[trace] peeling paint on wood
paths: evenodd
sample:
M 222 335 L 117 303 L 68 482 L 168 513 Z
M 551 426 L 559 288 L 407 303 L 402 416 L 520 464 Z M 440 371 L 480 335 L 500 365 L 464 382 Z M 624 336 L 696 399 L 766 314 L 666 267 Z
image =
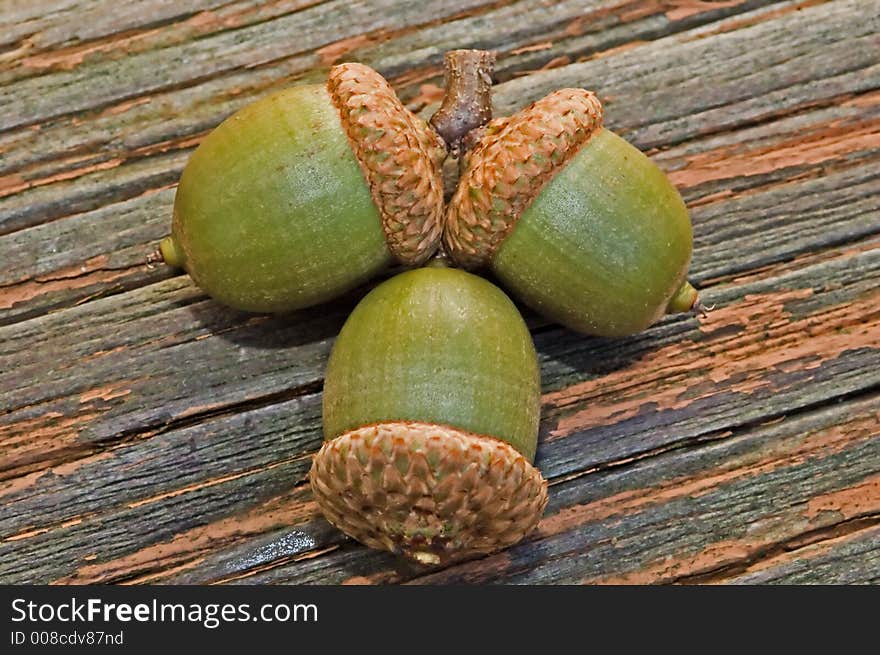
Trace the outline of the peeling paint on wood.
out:
M 877 212 L 880 117 L 879 25 L 858 0 L 597 0 L 548 3 L 538 0 L 457 0 L 428 16 L 415 3 L 300 0 L 175 2 L 148 0 L 120 14 L 108 0 L 78 6 L 40 2 L 1 11 L 0 104 L 0 496 L 0 581 L 20 583 L 691 583 L 880 582 L 880 219 Z M 498 50 L 496 110 L 506 114 L 560 86 L 590 87 L 604 99 L 608 125 L 645 150 L 675 181 L 692 211 L 695 240 L 692 276 L 715 309 L 707 318 L 676 315 L 628 339 L 584 339 L 526 312 L 541 361 L 544 398 L 537 464 L 550 481 L 550 505 L 536 532 L 508 551 L 439 569 L 426 569 L 354 544 L 320 518 L 305 478 L 319 443 L 322 374 L 334 337 L 364 288 L 319 309 L 280 318 L 233 313 L 208 299 L 186 277 L 145 260 L 168 228 L 176 181 L 193 147 L 226 116 L 261 95 L 294 83 L 320 82 L 335 61 L 362 60 L 386 74 L 412 108 L 429 114 L 439 97 L 444 49 L 484 46 Z

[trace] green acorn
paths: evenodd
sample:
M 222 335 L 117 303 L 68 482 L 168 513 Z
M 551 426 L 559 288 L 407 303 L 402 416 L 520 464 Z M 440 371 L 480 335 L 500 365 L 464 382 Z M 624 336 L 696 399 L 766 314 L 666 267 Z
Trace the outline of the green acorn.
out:
M 423 563 L 437 563 L 503 548 L 517 542 L 537 525 L 547 501 L 546 481 L 532 464 L 536 450 L 540 405 L 540 383 L 537 356 L 528 330 L 511 300 L 490 282 L 461 270 L 433 266 L 403 273 L 379 285 L 362 300 L 343 327 L 331 353 L 324 385 L 323 412 L 325 443 L 314 460 L 309 477 L 319 505 L 330 522 L 365 545 L 402 554 Z
M 512 293 L 537 311 L 570 328 L 588 334 L 616 336 L 640 332 L 667 312 L 688 311 L 698 300 L 696 290 L 685 280 L 692 249 L 691 223 L 684 201 L 662 171 L 635 147 L 602 126 L 602 108 L 594 94 L 580 89 L 561 89 L 536 102 L 512 117 L 491 121 L 471 153 L 447 213 L 444 241 L 452 260 L 468 268 L 489 267 Z
M 362 64 L 343 64 L 331 68 L 327 85 L 307 85 L 285 89 L 248 105 L 231 116 L 205 138 L 184 168 L 175 197 L 172 232 L 159 246 L 166 263 L 183 267 L 208 294 L 230 307 L 257 312 L 281 312 L 313 305 L 330 299 L 362 283 L 392 263 L 416 266 L 427 260 L 437 248 L 442 230 L 443 192 L 440 165 L 446 152 L 436 132 L 403 106 L 388 83 L 379 74 Z

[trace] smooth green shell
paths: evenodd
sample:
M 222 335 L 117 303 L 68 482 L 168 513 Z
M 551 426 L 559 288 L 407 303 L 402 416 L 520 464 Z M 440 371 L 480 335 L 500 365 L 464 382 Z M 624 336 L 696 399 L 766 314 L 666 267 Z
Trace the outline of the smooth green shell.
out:
M 224 304 L 249 311 L 276 312 L 291 310 L 323 302 L 369 279 L 391 261 L 378 213 L 363 175 L 348 142 L 338 114 L 324 86 L 298 86 L 268 96 L 236 112 L 203 140 L 183 171 L 175 200 L 172 234 L 175 249 L 188 273 L 207 293 Z
M 536 450 L 540 404 L 540 377 L 536 353 L 529 331 L 514 304 L 501 290 L 484 279 L 458 269 L 429 267 L 403 273 L 379 285 L 360 302 L 343 327 L 330 356 L 324 386 L 323 406 L 324 436 L 329 440 L 358 427 L 388 421 L 416 421 L 439 424 L 504 440 L 532 461 Z
M 684 201 L 663 172 L 641 152 L 605 128 L 596 134 L 533 200 L 495 254 L 491 265 L 498 278 L 518 297 L 539 312 L 575 330 L 591 334 L 615 336 L 640 332 L 664 314 L 670 301 L 685 279 L 692 248 L 691 224 Z

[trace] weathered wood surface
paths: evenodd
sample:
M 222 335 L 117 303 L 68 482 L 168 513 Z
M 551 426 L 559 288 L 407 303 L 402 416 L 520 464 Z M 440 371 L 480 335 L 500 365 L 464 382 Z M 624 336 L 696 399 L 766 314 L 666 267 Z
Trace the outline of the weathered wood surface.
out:
M 568 2 L 459 0 L 440 3 L 313 1 L 144 0 L 120 10 L 111 0 L 12 1 L 0 9 L 0 582 L 728 582 L 733 583 L 880 582 L 880 40 L 880 5 L 872 0 L 801 1 L 595 0 Z M 505 114 L 564 84 L 594 88 L 605 103 L 609 125 L 651 154 L 681 189 L 692 211 L 696 240 L 692 275 L 716 309 L 707 317 L 676 316 L 628 339 L 585 339 L 528 314 L 542 362 L 544 410 L 537 464 L 551 483 L 551 506 L 535 534 L 506 552 L 438 570 L 417 568 L 344 539 L 318 516 L 304 478 L 319 442 L 322 371 L 335 334 L 362 291 L 313 311 L 277 319 L 233 313 L 209 300 L 184 277 L 145 264 L 146 255 L 168 228 L 175 179 L 200 138 L 230 112 L 271 89 L 319 78 L 334 61 L 361 60 L 386 73 L 413 109 L 428 112 L 437 101 L 442 51 L 455 47 L 491 47 L 499 51 L 496 109 Z

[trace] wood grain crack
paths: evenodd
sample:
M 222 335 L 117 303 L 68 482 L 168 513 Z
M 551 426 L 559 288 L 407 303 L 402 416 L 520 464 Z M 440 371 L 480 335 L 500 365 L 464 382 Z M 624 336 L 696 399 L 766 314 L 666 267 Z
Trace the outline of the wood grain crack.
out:
M 712 569 L 670 578 L 661 582 L 665 584 L 712 584 L 723 583 L 731 578 L 782 557 L 788 559 L 796 557 L 799 550 L 829 542 L 836 542 L 842 538 L 868 531 L 880 525 L 880 513 L 870 513 L 797 534 L 781 542 L 758 548 L 748 556 Z

